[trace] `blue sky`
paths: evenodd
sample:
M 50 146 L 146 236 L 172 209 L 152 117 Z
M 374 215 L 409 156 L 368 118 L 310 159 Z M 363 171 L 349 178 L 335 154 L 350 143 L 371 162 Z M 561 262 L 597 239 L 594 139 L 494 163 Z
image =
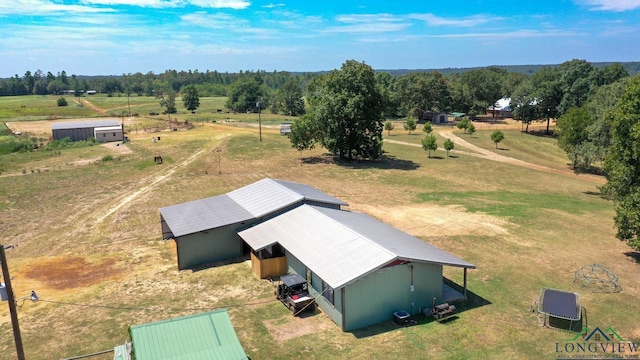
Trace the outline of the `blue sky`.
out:
M 576 58 L 593 62 L 608 61 L 640 61 L 640 0 L 547 0 L 527 1 L 455 0 L 363 1 L 161 0 L 0 0 L 0 77 L 7 77 L 39 69 L 55 73 L 64 70 L 70 75 L 114 75 L 152 71 L 159 74 L 167 69 L 232 72 L 243 70 L 316 71 L 339 68 L 345 60 L 352 59 L 365 62 L 376 69 L 418 69 L 530 64 L 556 64 Z

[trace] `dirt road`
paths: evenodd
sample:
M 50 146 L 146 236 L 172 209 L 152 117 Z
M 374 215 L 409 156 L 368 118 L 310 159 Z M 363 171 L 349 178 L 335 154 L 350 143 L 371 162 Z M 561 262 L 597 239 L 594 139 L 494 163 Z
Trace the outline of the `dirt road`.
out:
M 606 181 L 604 177 L 595 175 L 585 174 L 576 174 L 572 171 L 568 169 L 556 169 L 531 163 L 517 159 L 494 153 L 494 152 L 479 147 L 464 140 L 456 135 L 451 131 L 445 131 L 437 133 L 444 137 L 453 140 L 455 143 L 472 151 L 452 150 L 453 153 L 462 154 L 499 162 L 545 172 L 563 175 L 567 176 L 584 178 L 599 183 L 605 183 Z M 385 142 L 407 145 L 410 146 L 420 147 L 422 145 L 385 139 Z

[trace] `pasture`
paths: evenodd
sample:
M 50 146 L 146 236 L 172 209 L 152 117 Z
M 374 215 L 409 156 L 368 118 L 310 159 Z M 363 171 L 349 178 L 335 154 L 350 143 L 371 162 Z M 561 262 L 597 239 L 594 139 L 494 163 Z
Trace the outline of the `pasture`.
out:
M 612 328 L 626 340 L 640 340 L 640 256 L 615 238 L 613 205 L 598 195 L 603 178 L 572 174 L 563 155 L 552 138 L 508 132 L 498 148 L 489 140 L 490 128 L 470 137 L 453 128 L 436 128 L 439 148 L 430 158 L 419 146 L 423 131 L 410 135 L 396 126 L 384 146 L 385 158 L 375 162 L 338 163 L 321 149 L 297 152 L 273 125 L 284 118 L 264 113 L 263 142 L 258 141 L 257 114 L 219 114 L 214 110 L 178 114 L 179 119 L 194 117 L 202 120 L 189 131 L 129 134 L 131 141 L 124 145 L 65 149 L 54 153 L 36 152 L 4 156 L 5 171 L 0 176 L 0 227 L 5 235 L 4 245 L 17 244 L 18 248 L 6 251 L 16 296 L 24 296 L 34 289 L 42 300 L 20 302 L 18 312 L 27 359 L 58 359 L 106 350 L 130 340 L 127 329 L 132 325 L 226 307 L 244 349 L 252 359 L 380 359 L 557 358 L 556 343 L 565 344 L 575 333 L 541 326 L 529 309 L 542 286 L 580 292 L 590 327 Z M 191 271 L 177 271 L 175 244 L 161 240 L 159 207 L 221 194 L 267 177 L 306 183 L 349 203 L 348 210 L 365 212 L 475 264 L 479 268 L 469 271 L 468 287 L 472 298 L 453 321 L 438 323 L 422 317 L 415 326 L 400 328 L 390 321 L 346 334 L 321 313 L 293 319 L 286 308 L 273 299 L 271 283 L 253 278 L 248 260 L 214 265 Z M 619 276 L 622 292 L 609 294 L 594 293 L 573 284 L 574 272 L 590 263 L 601 263 Z M 15 350 L 7 305 L 0 305 L 0 358 L 12 358 Z M 105 98 L 92 104 L 107 111 L 120 111 L 127 98 Z M 457 143 L 449 158 L 441 146 L 448 131 L 470 144 Z M 153 111 L 150 99 L 131 99 L 132 112 Z M 479 150 L 520 160 L 534 166 L 516 166 L 497 157 L 481 156 Z M 462 270 L 445 267 L 445 277 L 462 284 Z M 220 99 L 201 100 L 203 108 L 218 109 Z M 158 153 L 165 159 L 161 166 L 152 161 Z M 151 136 L 161 135 L 162 140 L 153 144 Z M 112 359 L 112 353 L 91 359 Z

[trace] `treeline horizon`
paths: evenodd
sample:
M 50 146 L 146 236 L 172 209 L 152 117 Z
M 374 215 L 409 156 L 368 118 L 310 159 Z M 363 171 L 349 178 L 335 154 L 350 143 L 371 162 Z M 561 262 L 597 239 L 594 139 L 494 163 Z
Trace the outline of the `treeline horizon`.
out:
M 527 122 L 533 119 L 554 118 L 564 113 L 571 107 L 578 107 L 601 86 L 607 85 L 639 72 L 640 63 L 592 63 L 575 59 L 555 66 L 541 66 L 538 70 L 521 66 L 508 68 L 497 66 L 474 68 L 457 72 L 452 69 L 448 71 L 416 70 L 374 71 L 376 82 L 384 91 L 384 115 L 390 117 L 413 116 L 421 120 L 430 112 L 451 111 L 466 113 L 473 117 L 477 114 L 483 114 L 501 98 L 511 97 L 515 116 Z M 102 93 L 111 96 L 149 96 L 174 98 L 184 93 L 185 89 L 193 87 L 198 97 L 228 96 L 227 107 L 235 111 L 256 111 L 256 102 L 261 103 L 261 109 L 268 109 L 275 113 L 299 115 L 304 113 L 304 99 L 313 94 L 318 79 L 337 70 L 322 72 L 295 73 L 283 71 L 241 71 L 237 73 L 223 73 L 216 71 L 184 71 L 168 70 L 160 74 L 149 72 L 106 77 L 69 75 L 64 70 L 56 74 L 36 70 L 33 74 L 29 70 L 21 77 L 17 75 L 7 80 L 0 80 L 0 96 L 37 95 L 57 95 L 86 96 L 88 91 Z M 521 72 L 526 69 L 534 73 Z

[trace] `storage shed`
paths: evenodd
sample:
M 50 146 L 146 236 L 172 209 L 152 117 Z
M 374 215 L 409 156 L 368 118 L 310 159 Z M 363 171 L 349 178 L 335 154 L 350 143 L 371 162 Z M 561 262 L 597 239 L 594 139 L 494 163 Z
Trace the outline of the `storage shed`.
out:
M 443 265 L 464 269 L 464 290 L 466 294 L 467 269 L 474 269 L 474 265 L 391 226 L 364 214 L 308 205 L 303 205 L 238 233 L 255 252 L 282 247 L 288 271 L 305 277 L 310 282 L 310 290 L 316 297 L 316 304 L 344 331 L 349 331 L 391 319 L 394 312 L 403 310 L 416 315 L 423 309 L 432 307 L 434 297 L 438 302 L 451 301 L 444 296 L 454 291 L 443 283 Z
M 208 312 L 129 327 L 133 346 L 133 351 L 136 360 L 199 360 L 222 359 L 249 359 L 239 341 L 226 309 Z
M 238 257 L 249 252 L 248 247 L 243 247 L 244 243 L 237 233 L 241 229 L 274 217 L 304 204 L 310 204 L 322 207 L 337 209 L 348 204 L 308 185 L 287 181 L 267 178 L 222 195 L 161 208 L 159 208 L 163 240 L 174 239 L 176 243 L 179 269 L 187 269 L 206 263 Z
M 75 122 L 67 122 L 53 123 L 51 124 L 53 140 L 60 140 L 68 137 L 73 141 L 87 140 L 92 137 L 95 137 L 95 128 L 113 127 L 117 126 L 121 128 L 117 119 L 110 119 L 108 120 L 99 120 Z
M 124 137 L 122 126 L 118 125 L 117 126 L 99 127 L 94 128 L 94 137 L 98 143 L 107 142 L 123 141 Z

